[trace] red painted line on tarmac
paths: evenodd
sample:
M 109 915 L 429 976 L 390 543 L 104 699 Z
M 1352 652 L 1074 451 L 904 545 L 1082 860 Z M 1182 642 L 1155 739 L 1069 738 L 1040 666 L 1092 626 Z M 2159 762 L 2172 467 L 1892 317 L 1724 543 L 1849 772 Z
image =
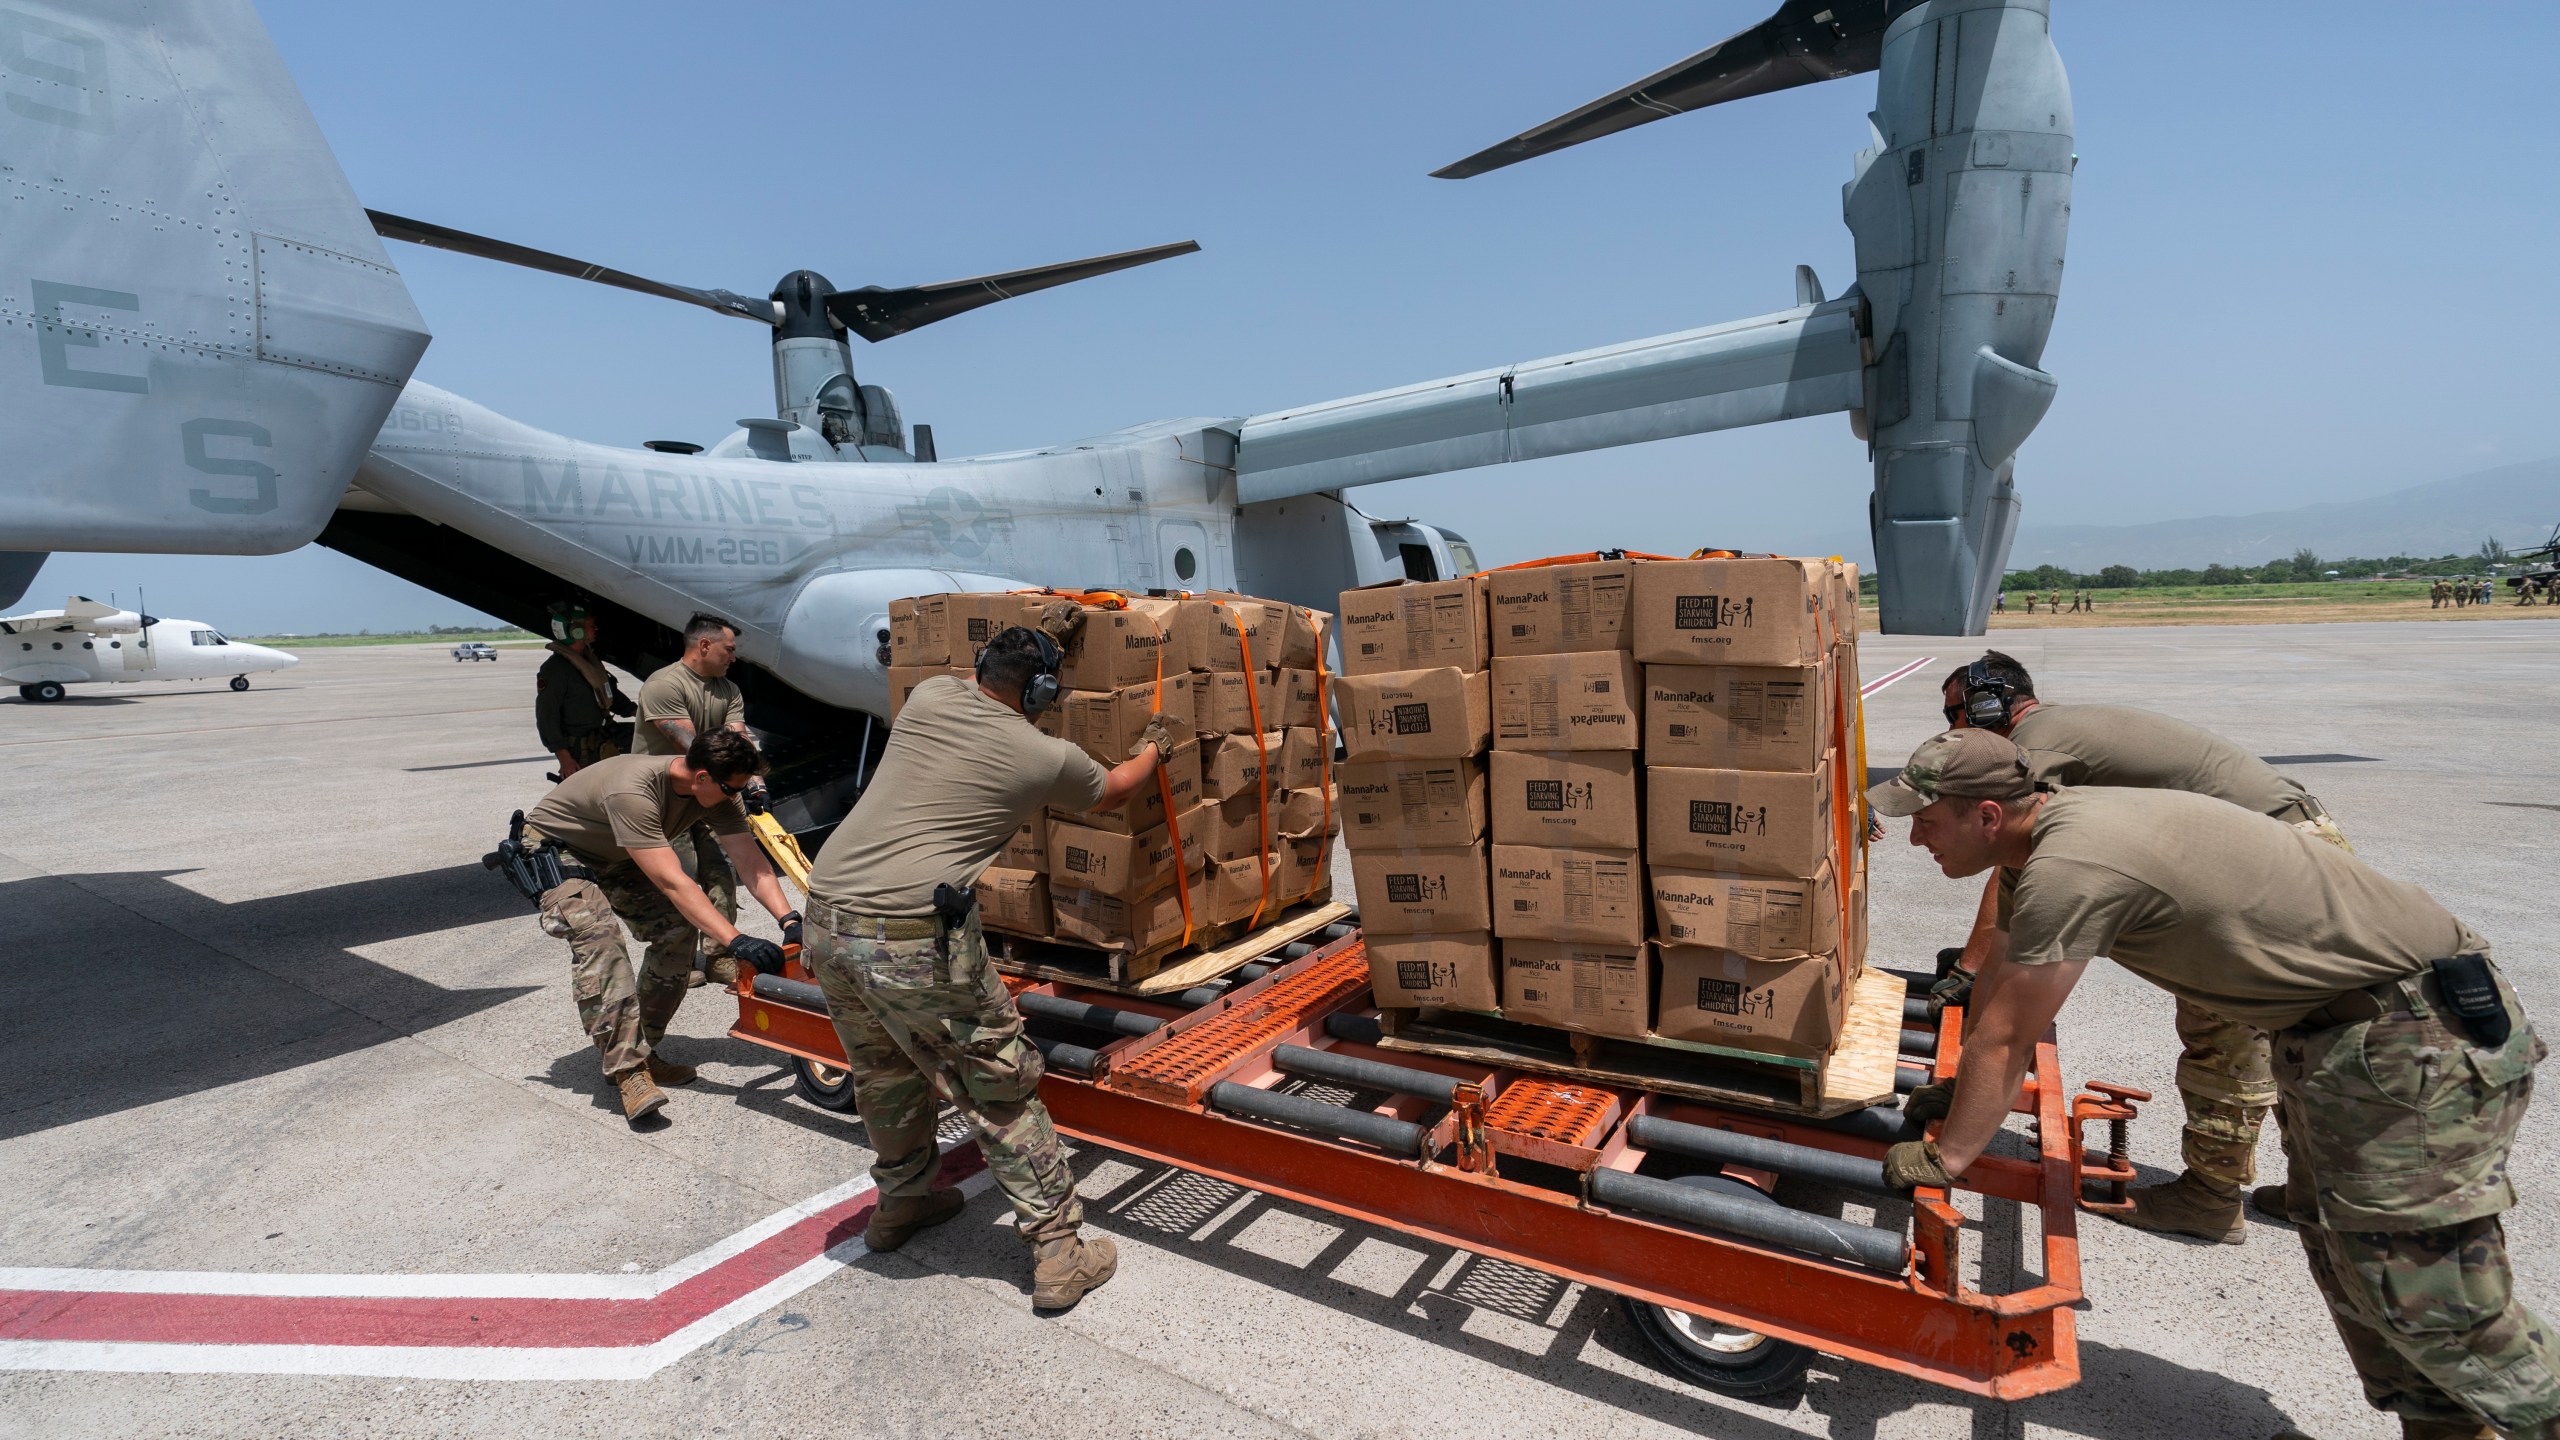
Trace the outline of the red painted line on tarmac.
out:
M 657 1343 L 859 1235 L 876 1205 L 876 1192 L 866 1192 L 792 1225 L 648 1299 L 231 1295 L 134 1291 L 0 1290 L 0 1341 L 52 1341 L 214 1345 L 374 1346 L 444 1348 L 627 1348 Z M 945 1154 L 941 1179 L 955 1184 L 985 1167 L 975 1147 L 965 1146 Z

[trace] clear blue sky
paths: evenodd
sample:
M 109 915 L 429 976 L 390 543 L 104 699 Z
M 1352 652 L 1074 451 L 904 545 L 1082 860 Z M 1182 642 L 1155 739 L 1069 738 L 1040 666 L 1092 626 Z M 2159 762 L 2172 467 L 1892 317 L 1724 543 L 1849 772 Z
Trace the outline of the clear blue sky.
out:
M 1791 302 L 1791 266 L 1811 262 L 1835 293 L 1854 277 L 1838 202 L 1874 91 L 1861 77 L 1673 119 L 1474 181 L 1430 181 L 1424 172 L 1614 88 L 1762 17 L 1771 1 L 1238 6 L 627 4 L 608 8 L 449 0 L 429 8 L 267 0 L 261 11 L 365 202 L 682 283 L 758 293 L 799 265 L 847 286 L 928 281 L 1188 237 L 1205 253 L 997 306 L 855 354 L 951 456 L 1079 437 L 1166 415 L 1236 415 L 1773 310 Z M 2418 4 L 2272 5 L 2056 0 L 2055 34 L 2074 85 L 2080 165 L 2062 309 L 2046 359 L 2061 398 L 2018 462 L 2030 522 L 2122 523 L 2361 496 L 2560 450 L 2543 428 L 2558 312 L 2548 90 L 2560 23 L 2549 5 L 2469 6 L 2457 24 Z M 771 413 L 767 340 L 749 325 L 626 293 L 394 244 L 434 338 L 420 376 L 525 420 L 603 443 L 719 438 L 737 417 Z M 1837 417 L 1414 481 L 1362 497 L 1469 533 L 1489 563 L 1599 545 L 1709 543 L 1828 551 L 1858 542 L 1869 475 L 1862 448 Z M 29 597 L 150 584 L 153 606 L 246 631 L 403 626 L 464 618 L 460 608 L 321 551 L 280 558 L 60 557 Z

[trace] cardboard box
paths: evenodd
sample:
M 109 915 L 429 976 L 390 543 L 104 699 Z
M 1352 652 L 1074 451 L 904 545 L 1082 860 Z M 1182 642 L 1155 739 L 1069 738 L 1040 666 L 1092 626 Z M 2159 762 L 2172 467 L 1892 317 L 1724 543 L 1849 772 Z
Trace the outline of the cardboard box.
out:
M 1490 756 L 1491 836 L 1496 843 L 1607 850 L 1635 850 L 1641 845 L 1636 757 L 1627 751 L 1524 752 L 1503 750 Z
M 1488 932 L 1481 931 L 1434 934 L 1383 934 L 1368 938 L 1365 944 L 1375 1003 L 1382 1007 L 1437 1007 L 1487 1011 L 1499 1009 L 1499 982 L 1494 941 Z
M 1487 576 L 1493 657 L 1628 650 L 1632 640 L 1629 624 L 1634 561 L 1622 559 L 1493 571 Z
M 1651 906 L 1642 859 L 1635 850 L 1603 851 L 1497 844 L 1491 847 L 1492 928 L 1499 938 L 1591 942 L 1629 946 L 1644 941 Z M 1364 897 L 1361 916 L 1365 927 L 1370 913 Z
M 1249 668 L 1312 668 L 1330 632 L 1330 613 L 1226 592 L 1212 592 L 1204 597 L 1185 597 L 1179 626 L 1195 667 L 1216 672 L 1237 672 Z
M 1048 834 L 1051 822 L 1045 813 L 1035 815 L 1020 826 L 1007 841 L 994 862 L 998 867 L 1044 873 L 1049 870 Z
M 1180 875 L 1198 870 L 1207 860 L 1198 818 L 1204 807 L 1196 807 L 1176 818 L 1184 836 L 1178 851 L 1167 828 L 1160 827 L 1134 835 L 1059 822 L 1052 823 L 1049 845 L 1050 874 L 1057 889 L 1071 886 L 1125 898 L 1144 895 Z
M 1645 1038 L 1655 989 L 1651 946 L 1641 942 L 1623 944 L 1503 938 L 1501 942 L 1503 1015 L 1505 1019 L 1627 1039 Z
M 1207 734 L 1251 734 L 1257 729 L 1254 718 L 1258 704 L 1262 729 L 1273 730 L 1284 728 L 1278 716 L 1279 698 L 1268 670 L 1249 672 L 1204 672 L 1192 677 L 1197 709 L 1196 727 Z
M 1189 672 L 1168 675 L 1161 685 L 1152 681 L 1109 691 L 1069 690 L 1053 708 L 1062 728 L 1059 733 L 1107 768 L 1129 759 L 1142 732 L 1158 712 L 1157 692 L 1162 691 L 1161 710 L 1170 716 L 1177 738 L 1188 733 L 1194 711 Z
M 1458 849 L 1367 851 L 1353 854 L 1351 865 L 1363 934 L 1402 934 L 1489 929 L 1493 919 L 1487 883 L 1487 854 L 1481 846 Z
M 1173 607 L 1163 602 L 1132 603 L 1125 608 L 1083 605 L 1085 624 L 1065 653 L 1059 673 L 1061 684 L 1071 691 L 1111 691 L 1185 673 L 1190 668 L 1178 652 L 1166 653 L 1174 644 Z
M 1204 798 L 1221 801 L 1263 795 L 1266 770 L 1269 775 L 1268 794 L 1275 800 L 1286 787 L 1281 775 L 1286 763 L 1286 732 L 1272 731 L 1258 737 L 1249 734 L 1207 737 L 1202 741 Z
M 1809 772 L 1819 765 L 1834 737 L 1827 688 L 1834 676 L 1828 666 L 1781 667 L 1644 666 L 1644 756 L 1647 764 L 1682 767 Z
M 891 668 L 944 667 L 950 663 L 948 595 L 940 594 L 891 600 L 889 607 Z
M 1832 636 L 1826 623 L 1825 562 L 1778 558 L 1639 561 L 1635 567 L 1632 591 L 1632 649 L 1636 659 L 1649 664 L 1808 666 L 1820 663 Z
M 1302 839 L 1282 838 L 1276 842 L 1274 853 L 1280 864 L 1274 880 L 1274 891 L 1284 905 L 1325 902 L 1333 890 L 1331 870 L 1332 843 L 1329 837 L 1310 837 Z
M 1265 851 L 1212 862 L 1203 879 L 1205 890 L 1194 893 L 1195 917 L 1219 924 L 1248 920 L 1257 908 L 1266 902 L 1265 876 L 1277 877 L 1278 859 Z M 1276 893 L 1270 901 L 1270 909 L 1277 909 Z
M 1180 893 L 1169 886 L 1134 900 L 1084 888 L 1052 888 L 1052 904 L 1055 932 L 1059 939 L 1100 947 L 1135 952 L 1179 941 L 1185 928 Z M 1195 891 L 1195 926 L 1197 922 L 1198 895 Z
M 1840 947 L 1842 915 L 1840 896 L 1831 868 L 1827 864 L 1811 879 L 1794 879 L 1648 867 L 1659 937 L 1667 944 L 1716 947 L 1762 958 L 1833 954 Z
M 1846 1017 L 1846 992 L 1839 968 L 1827 957 L 1813 956 L 1761 960 L 1717 948 L 1665 945 L 1659 950 L 1660 990 L 1653 1032 L 1656 1036 L 1804 1058 L 1821 1057 L 1837 1047 Z
M 1486 670 L 1489 659 L 1485 580 L 1480 575 L 1436 582 L 1395 581 L 1344 591 L 1340 596 L 1341 654 L 1344 675 L 1354 676 L 1446 666 L 1469 672 Z
M 1165 796 L 1169 788 L 1172 798 L 1171 814 L 1178 817 L 1204 799 L 1200 751 L 1197 740 L 1187 740 L 1177 746 L 1162 768 L 1163 782 L 1146 782 L 1120 808 L 1079 813 L 1051 810 L 1056 819 L 1087 828 L 1133 834 L 1166 825 L 1168 813 Z
M 1491 731 L 1487 675 L 1443 667 L 1343 676 L 1331 686 L 1342 724 L 1346 760 L 1461 758 L 1482 753 L 1490 743 Z
M 1321 680 L 1317 670 L 1284 668 L 1274 672 L 1272 689 L 1264 693 L 1265 716 L 1268 723 L 1288 728 L 1325 728 L 1329 723 L 1320 689 L 1329 689 L 1329 676 Z
M 893 666 L 887 671 L 890 691 L 890 720 L 893 726 L 899 713 L 904 707 L 913 690 L 926 679 L 950 673 L 946 666 Z
M 1491 682 L 1495 748 L 1514 750 L 1637 750 L 1642 742 L 1641 691 L 1637 666 L 1627 655 L 1615 651 L 1496 658 L 1492 663 Z
M 1355 851 L 1368 848 L 1441 848 L 1473 844 L 1486 836 L 1488 816 L 1487 782 L 1482 761 L 1473 758 L 1431 761 L 1395 761 L 1341 765 L 1336 770 L 1337 813 L 1345 843 Z
M 983 925 L 1025 935 L 1046 937 L 1052 933 L 1053 921 L 1047 876 L 1036 871 L 991 867 L 982 873 L 975 887 Z
M 1254 792 L 1226 800 L 1212 799 L 1200 806 L 1196 823 L 1186 816 L 1184 824 L 1198 824 L 1205 857 L 1218 863 L 1270 850 L 1279 814 L 1266 811 L 1264 799 Z M 1286 792 L 1275 790 L 1268 803 L 1273 807 L 1284 806 Z M 1184 830 L 1186 842 L 1193 838 L 1191 829 Z
M 1286 731 L 1283 764 L 1277 778 L 1285 789 L 1303 789 L 1319 787 L 1328 782 L 1331 765 L 1330 732 L 1306 727 L 1292 727 Z
M 1041 609 L 1057 597 L 1036 592 L 979 592 L 946 596 L 946 628 L 949 663 L 964 668 L 973 668 L 978 654 L 994 635 L 1017 625 L 1037 629 Z
M 1329 837 L 1339 833 L 1341 826 L 1341 808 L 1338 794 L 1323 788 L 1310 787 L 1286 790 L 1276 803 L 1272 819 L 1275 831 L 1281 839 L 1298 839 Z
M 1826 763 L 1808 774 L 1651 766 L 1646 770 L 1647 818 L 1645 849 L 1648 862 L 1663 867 L 1786 877 L 1812 875 L 1831 854 L 1833 819 L 1830 769 Z

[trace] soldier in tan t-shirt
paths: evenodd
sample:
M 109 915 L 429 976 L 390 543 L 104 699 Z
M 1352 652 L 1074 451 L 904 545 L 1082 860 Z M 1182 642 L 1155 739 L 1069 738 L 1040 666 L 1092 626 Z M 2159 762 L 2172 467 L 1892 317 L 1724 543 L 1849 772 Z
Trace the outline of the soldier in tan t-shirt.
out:
M 2047 785 L 2124 787 L 2201 794 L 2286 822 L 2344 849 L 2349 844 L 2317 800 L 2293 779 L 2244 749 L 2183 721 L 2134 707 L 2042 704 L 2027 670 L 2012 657 L 1995 651 L 1950 673 L 1942 686 L 1950 725 L 1988 729 L 2009 738 L 2025 753 L 2032 775 Z M 2253 1182 L 2261 1124 L 2276 1102 L 2268 1041 L 2263 1030 L 2182 995 L 2173 1008 L 2182 1051 L 2175 1075 L 2185 1111 L 2181 1175 L 2166 1183 L 2135 1188 L 2132 1211 L 2117 1213 L 2128 1224 L 2235 1244 L 2247 1237 L 2242 1198 Z M 2009 938 L 1998 914 L 1998 874 L 1986 890 L 1956 973 L 1932 989 L 1938 999 L 1959 998 L 1984 965 L 1998 956 Z M 2260 1192 L 2272 1201 L 2280 1186 Z
M 737 629 L 717 617 L 697 613 L 683 631 L 686 648 L 679 660 L 652 673 L 640 691 L 633 749 L 643 755 L 673 756 L 683 754 L 696 736 L 725 729 L 748 734 L 743 698 L 736 684 L 726 677 L 736 658 Z M 674 839 L 675 856 L 725 918 L 734 921 L 737 913 L 736 880 L 711 829 L 696 825 Z M 703 969 L 711 981 L 735 984 L 735 961 L 717 950 L 704 958 Z M 761 802 L 763 783 L 760 776 L 747 795 Z
M 1897 777 L 1867 792 L 1877 812 L 1912 817 L 1911 837 L 1953 878 L 2006 868 L 2007 956 L 1986 971 L 1970 1006 L 1956 1075 L 1912 1094 L 1905 1114 L 1942 1123 L 1935 1138 L 1894 1144 L 1883 1159 L 1886 1180 L 1899 1188 L 1953 1186 L 2003 1127 L 2038 1043 L 2092 959 L 2103 955 L 2175 995 L 2276 1034 L 2273 1059 L 2289 1167 L 2288 1196 L 2312 1272 L 2372 1405 L 2400 1416 L 2405 1436 L 2445 1440 L 2550 1434 L 2560 1423 L 2560 1357 L 2553 1336 L 2515 1294 L 2499 1216 L 2517 1201 L 2506 1163 L 2544 1049 L 2478 937 L 2421 889 L 2377 875 L 2349 853 L 2291 825 L 2206 796 L 2169 790 L 2040 790 L 2017 746 L 1984 730 L 1955 729 L 1922 744 Z M 2481 980 L 2487 1007 L 2458 1016 L 2444 974 Z
M 857 1104 L 874 1152 L 879 1201 L 865 1239 L 876 1250 L 894 1249 L 916 1230 L 950 1219 L 964 1204 L 956 1188 L 938 1187 L 937 1098 L 949 1100 L 968 1120 L 994 1179 L 1013 1208 L 1018 1234 L 1035 1252 L 1033 1304 L 1040 1308 L 1068 1307 L 1112 1275 L 1117 1256 L 1110 1240 L 1081 1238 L 1081 1204 L 1037 1088 L 1044 1061 L 1023 1034 L 1020 1013 L 988 958 L 978 910 L 960 899 L 1021 823 L 1050 806 L 1073 811 L 1116 808 L 1151 783 L 1172 744 L 1173 726 L 1157 716 L 1127 761 L 1107 771 L 1076 746 L 1037 731 L 1029 719 L 1056 698 L 1056 671 L 1084 618 L 1080 607 L 1062 601 L 1044 614 L 1042 632 L 1012 626 L 993 637 L 978 658 L 975 682 L 945 675 L 925 680 L 907 698 L 869 787 L 812 864 L 806 950 L 855 1079 Z
M 705 934 L 758 970 L 779 971 L 783 953 L 774 943 L 740 933 L 684 871 L 672 852 L 677 840 L 697 826 L 714 832 L 759 902 L 789 929 L 794 917 L 768 862 L 754 840 L 736 797 L 763 763 L 748 737 L 725 730 L 699 737 L 682 757 L 614 756 L 582 768 L 525 814 L 528 842 L 555 841 L 566 848 L 564 880 L 536 896 L 542 927 L 571 947 L 573 994 L 583 1026 L 600 1051 L 605 1076 L 621 1093 L 627 1119 L 636 1123 L 665 1104 L 659 1084 L 684 1085 L 694 1078 L 693 1068 L 664 1060 L 656 1047 L 684 999 L 697 943 Z M 646 947 L 645 963 L 635 976 L 621 932 L 625 924 Z

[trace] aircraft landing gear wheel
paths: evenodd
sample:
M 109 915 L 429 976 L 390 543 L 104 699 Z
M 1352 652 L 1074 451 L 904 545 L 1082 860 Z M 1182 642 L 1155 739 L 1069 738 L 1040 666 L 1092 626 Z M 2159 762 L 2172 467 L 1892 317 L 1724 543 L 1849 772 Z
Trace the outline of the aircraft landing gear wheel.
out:
M 34 703 L 34 685 L 19 685 L 18 692 L 22 700 L 30 703 Z
M 229 683 L 230 689 L 236 692 L 245 692 L 251 687 L 245 675 L 233 677 Z
M 1782 1340 L 1727 1322 L 1694 1315 L 1620 1295 L 1621 1311 L 1654 1350 L 1663 1367 L 1681 1378 L 1712 1391 L 1741 1399 L 1781 1392 L 1797 1384 L 1816 1354 L 1806 1346 Z M 1765 1198 L 1756 1188 L 1722 1175 L 1677 1176 L 1676 1184 Z
M 856 1112 L 856 1088 L 854 1078 L 849 1070 L 819 1064 L 803 1058 L 794 1057 L 796 1089 L 802 1097 L 825 1109 L 846 1113 Z
M 21 688 L 23 693 L 32 701 L 40 703 L 49 703 L 61 701 L 66 697 L 67 691 L 63 683 L 47 681 Z

